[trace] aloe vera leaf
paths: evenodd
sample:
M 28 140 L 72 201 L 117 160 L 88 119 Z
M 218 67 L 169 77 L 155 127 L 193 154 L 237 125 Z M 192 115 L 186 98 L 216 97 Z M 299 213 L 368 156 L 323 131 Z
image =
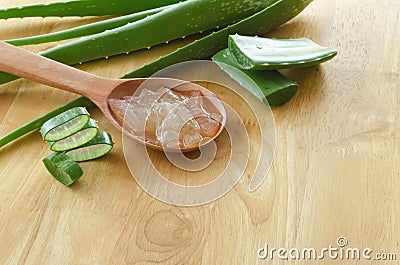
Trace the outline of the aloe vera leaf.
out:
M 255 0 L 251 0 L 244 2 L 240 0 L 226 0 L 222 1 L 210 0 L 189 0 L 173 6 L 158 13 L 135 22 L 129 23 L 127 25 L 75 41 L 60 45 L 45 51 L 41 55 L 66 64 L 74 64 L 124 53 L 130 52 L 149 47 L 189 35 L 231 23 L 254 13 L 277 0 L 269 0 L 265 1 Z
M 253 89 L 259 89 L 265 97 L 268 102 L 271 106 L 275 106 L 280 105 L 290 100 L 296 93 L 298 89 L 298 84 L 290 80 L 276 70 L 254 71 L 241 69 L 233 59 L 229 49 L 224 49 L 213 56 L 212 58 L 223 70 L 244 87 L 252 92 L 253 92 Z M 239 71 L 247 75 L 252 81 L 251 83 L 246 79 L 241 78 L 241 76 L 234 73 Z M 257 96 L 260 94 L 258 93 L 252 93 Z M 228 68 L 226 65 L 233 66 Z
M 279 0 L 279 1 L 249 17 L 218 31 L 212 33 L 158 59 L 130 73 L 126 74 L 123 78 L 145 77 L 150 76 L 156 72 L 170 65 L 189 60 L 204 59 L 212 56 L 219 51 L 227 47 L 227 39 L 230 34 L 236 34 L 261 35 L 276 28 L 290 20 L 296 16 L 310 4 L 314 0 Z
M 0 19 L 31 17 L 54 17 L 77 16 L 91 16 L 114 15 L 125 15 L 156 8 L 180 2 L 180 0 L 72 0 L 74 1 L 57 2 L 46 4 L 39 4 L 16 7 L 8 8 L 0 10 Z
M 31 44 L 37 44 L 55 41 L 58 41 L 75 38 L 100 33 L 110 29 L 112 29 L 123 26 L 127 24 L 144 18 L 148 16 L 159 12 L 166 8 L 170 6 L 148 10 L 132 14 L 114 18 L 92 23 L 76 27 L 69 29 L 36 36 L 7 40 L 5 41 L 16 46 L 26 45 Z
M 28 133 L 38 129 L 48 120 L 74 107 L 90 107 L 95 105 L 88 99 L 83 97 L 74 100 L 36 119 L 24 125 L 4 136 L 0 140 L 0 148 L 5 145 L 11 142 Z
M 337 51 L 331 48 L 321 46 L 306 38 L 292 39 L 277 39 L 254 37 L 249 36 L 231 35 L 228 39 L 228 46 L 233 57 L 240 67 L 244 69 L 259 70 L 263 70 L 286 69 L 313 66 L 332 59 L 337 53 Z
M 187 0 L 155 14 L 140 20 L 115 29 L 61 45 L 55 47 L 40 53 L 41 55 L 60 62 L 71 65 L 109 56 L 119 54 L 130 52 L 162 43 L 194 33 L 231 23 L 242 18 L 247 17 L 279 0 L 268 0 L 264 1 L 256 0 L 249 0 L 245 2 L 238 0 Z M 0 84 L 18 79 L 18 77 L 0 72 Z M 251 25 L 255 28 L 262 28 L 263 21 L 258 21 L 259 25 Z M 224 47 L 208 53 L 209 57 Z M 221 34 L 218 36 L 226 39 L 227 35 Z M 201 50 L 208 49 L 205 45 Z M 275 20 L 280 21 L 279 17 Z

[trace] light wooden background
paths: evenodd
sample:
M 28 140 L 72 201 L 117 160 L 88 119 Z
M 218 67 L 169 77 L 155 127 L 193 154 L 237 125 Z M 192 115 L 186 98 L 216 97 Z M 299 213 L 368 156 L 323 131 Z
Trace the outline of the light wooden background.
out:
M 228 194 L 216 202 L 200 207 L 186 208 L 169 206 L 152 198 L 141 189 L 130 175 L 124 161 L 120 135 L 96 109 L 91 111 L 102 128 L 112 133 L 116 146 L 110 155 L 97 161 L 82 164 L 85 174 L 72 188 L 65 188 L 49 176 L 40 160 L 51 152 L 36 132 L 0 150 L 0 264 L 67 264 L 80 265 L 109 264 L 378 264 L 398 264 L 393 261 L 333 261 L 328 259 L 317 261 L 304 261 L 258 260 L 256 250 L 266 243 L 271 247 L 310 247 L 321 248 L 336 244 L 338 236 L 346 236 L 350 247 L 371 248 L 376 252 L 395 252 L 400 260 L 400 165 L 400 121 L 400 2 L 396 0 L 333 1 L 316 1 L 294 21 L 267 35 L 282 38 L 308 37 L 323 45 L 337 48 L 340 52 L 334 60 L 319 67 L 286 72 L 302 86 L 294 99 L 286 105 L 273 109 L 277 131 L 277 146 L 275 159 L 270 174 L 259 190 L 252 194 L 247 193 L 248 180 L 244 179 Z M 77 96 L 24 80 L 0 86 L 0 136 L 70 100 Z M 84 64 L 81 69 L 104 76 L 117 77 L 182 45 L 190 40 L 182 40 L 145 51 Z M 0 21 L 0 40 L 55 31 L 96 20 L 71 18 L 61 19 L 28 18 Z M 0 7 L 19 5 L 42 1 L 36 0 L 1 0 Z M 56 45 L 52 43 L 38 46 L 26 46 L 28 50 L 37 51 Z

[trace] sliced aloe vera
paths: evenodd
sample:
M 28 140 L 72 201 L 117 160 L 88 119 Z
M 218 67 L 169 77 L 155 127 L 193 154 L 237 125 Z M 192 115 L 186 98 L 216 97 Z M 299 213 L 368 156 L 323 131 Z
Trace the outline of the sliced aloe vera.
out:
M 249 90 L 255 95 L 257 96 L 261 93 L 255 93 L 254 89 L 259 89 L 265 97 L 269 104 L 272 106 L 280 105 L 290 100 L 296 93 L 298 89 L 298 84 L 288 79 L 279 72 L 275 70 L 255 71 L 241 69 L 233 59 L 229 49 L 224 49 L 213 56 L 212 60 L 216 62 L 225 72 L 244 87 Z M 237 73 L 238 71 L 243 73 L 252 80 L 243 77 L 243 75 Z
M 37 129 L 41 128 L 44 122 L 67 110 L 76 106 L 83 106 L 90 107 L 94 105 L 89 99 L 82 97 L 65 104 L 42 116 L 28 123 L 23 125 L 4 136 L 0 138 L 0 148 L 5 145 Z
M 43 159 L 43 162 L 50 174 L 60 182 L 67 186 L 69 186 L 72 184 L 84 174 L 80 166 L 68 156 L 64 153 L 54 153 L 49 156 Z
M 111 135 L 106 132 L 99 132 L 92 140 L 80 147 L 66 152 L 66 153 L 73 161 L 81 162 L 95 159 L 105 155 L 110 152 L 114 144 L 112 140 Z
M 90 115 L 85 108 L 81 107 L 74 107 L 50 119 L 43 124 L 40 131 L 44 140 L 52 142 L 60 140 L 65 138 L 81 130 L 89 123 Z
M 294 39 L 276 39 L 235 35 L 230 35 L 228 41 L 229 49 L 235 60 L 241 68 L 255 70 L 269 70 L 305 67 L 316 65 L 331 59 L 337 54 L 336 50 L 326 47 L 321 46 L 306 38 Z
M 92 119 L 90 119 L 86 126 L 79 131 L 65 138 L 58 141 L 53 142 L 49 142 L 50 148 L 53 151 L 60 152 L 70 150 L 76 148 L 85 144 L 92 140 L 97 134 L 98 132 L 98 127 L 97 122 Z

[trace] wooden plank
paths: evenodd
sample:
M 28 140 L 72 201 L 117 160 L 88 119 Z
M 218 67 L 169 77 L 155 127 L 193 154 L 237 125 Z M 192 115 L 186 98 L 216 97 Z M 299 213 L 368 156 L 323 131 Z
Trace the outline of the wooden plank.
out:
M 393 0 L 372 1 L 366 0 L 361 4 L 356 1 L 337 0 L 333 1 L 316 1 L 296 19 L 266 36 L 284 38 L 307 37 L 323 45 L 335 47 L 340 51 L 334 60 L 319 67 L 284 71 L 301 85 L 300 91 L 290 103 L 273 109 L 276 123 L 277 141 L 275 158 L 268 178 L 256 192 L 249 194 L 247 190 L 249 181 L 246 177 L 229 193 L 215 202 L 199 207 L 177 207 L 165 204 L 151 197 L 139 187 L 130 174 L 123 157 L 121 136 L 97 109 L 92 111 L 100 126 L 112 134 L 116 145 L 111 154 L 99 160 L 82 164 L 84 176 L 70 188 L 63 187 L 47 173 L 40 160 L 51 152 L 38 133 L 33 133 L 0 150 L 0 264 L 160 264 L 284 264 L 277 256 L 272 260 L 260 260 L 257 256 L 257 249 L 263 246 L 293 248 L 312 247 L 319 249 L 331 245 L 336 246 L 336 238 L 346 236 L 350 247 L 371 248 L 376 252 L 396 252 L 400 239 L 399 173 L 400 117 L 400 45 L 400 2 Z M 77 96 L 25 80 L 21 80 L 0 86 L 0 136 L 70 100 Z M 84 64 L 78 68 L 103 76 L 118 77 L 189 41 L 182 40 L 148 50 Z M 5 20 L 0 22 L 0 40 L 49 32 L 82 24 L 91 20 L 75 18 L 30 18 Z M 170 180 L 198 184 L 211 179 L 209 172 L 196 174 L 195 178 L 178 173 L 161 154 L 151 153 L 156 165 L 160 170 L 172 172 Z M 254 127 L 251 163 L 246 172 L 251 175 L 257 155 L 258 132 Z M 1 7 L 38 2 L 25 0 L 2 0 Z M 352 262 L 336 260 L 338 264 L 384 264 L 389 263 L 361 260 Z M 55 45 L 55 43 L 25 47 L 36 52 Z M 222 156 L 214 170 L 219 171 L 228 158 Z M 317 264 L 334 264 L 327 256 Z M 238 108 L 247 108 L 242 104 L 234 104 L 234 97 L 226 97 Z M 287 264 L 310 264 L 307 259 Z M 250 112 L 244 111 L 250 121 L 255 121 Z

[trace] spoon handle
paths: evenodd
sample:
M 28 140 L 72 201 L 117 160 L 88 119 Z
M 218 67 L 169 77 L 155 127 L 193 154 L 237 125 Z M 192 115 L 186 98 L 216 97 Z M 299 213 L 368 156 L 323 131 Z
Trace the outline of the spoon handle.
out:
M 0 40 L 0 70 L 12 74 L 40 83 L 85 96 L 89 98 L 93 98 L 93 95 L 99 96 L 107 94 L 107 88 L 112 89 L 115 84 L 112 79 L 104 78 L 97 76 L 60 63 L 41 56 L 31 52 L 4 42 Z M 99 85 L 102 85 L 101 89 L 99 89 Z

